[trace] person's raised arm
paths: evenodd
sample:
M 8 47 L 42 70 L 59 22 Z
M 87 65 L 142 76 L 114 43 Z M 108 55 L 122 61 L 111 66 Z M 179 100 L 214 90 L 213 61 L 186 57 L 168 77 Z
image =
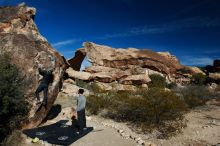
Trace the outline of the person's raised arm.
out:
M 47 72 L 41 68 L 44 66 L 41 64 L 38 65 L 38 70 L 41 76 L 42 74 L 42 76 Z

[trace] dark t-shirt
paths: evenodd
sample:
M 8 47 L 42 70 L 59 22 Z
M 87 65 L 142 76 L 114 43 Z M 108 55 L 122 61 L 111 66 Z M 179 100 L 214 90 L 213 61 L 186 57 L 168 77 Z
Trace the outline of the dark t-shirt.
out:
M 53 82 L 53 76 L 52 71 L 50 71 L 42 70 L 40 67 L 39 70 L 40 75 L 44 76 L 43 77 L 42 81 L 41 79 L 41 84 L 45 84 L 48 85 Z

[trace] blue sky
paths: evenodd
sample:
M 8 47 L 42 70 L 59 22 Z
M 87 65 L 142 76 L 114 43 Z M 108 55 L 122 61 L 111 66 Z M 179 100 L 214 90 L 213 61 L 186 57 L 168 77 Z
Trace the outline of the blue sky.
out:
M 40 32 L 52 45 L 52 46 L 67 58 L 73 57 L 76 49 L 81 48 L 84 41 L 91 41 L 95 43 L 115 47 L 126 48 L 131 47 L 143 49 L 150 49 L 156 51 L 168 51 L 172 54 L 176 55 L 182 64 L 187 65 L 194 65 L 201 66 L 211 64 L 213 59 L 220 59 L 220 0 L 0 0 L 0 5 L 16 5 L 24 1 L 29 6 L 37 7 L 37 13 L 35 17 L 35 20 Z

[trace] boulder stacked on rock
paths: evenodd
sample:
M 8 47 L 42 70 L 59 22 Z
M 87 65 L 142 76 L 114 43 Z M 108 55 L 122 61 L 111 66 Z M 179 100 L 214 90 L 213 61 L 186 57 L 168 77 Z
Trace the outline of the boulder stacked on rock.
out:
M 36 12 L 35 8 L 28 7 L 23 4 L 18 6 L 12 7 L 0 7 L 0 54 L 5 53 L 9 55 L 13 64 L 16 64 L 25 80 L 29 83 L 26 88 L 25 98 L 31 104 L 31 109 L 28 121 L 22 127 L 30 128 L 39 125 L 46 116 L 57 96 L 62 82 L 62 78 L 66 67 L 65 59 L 57 52 L 52 48 L 45 38 L 41 36 L 34 22 L 34 17 Z M 51 86 L 49 86 L 48 97 L 48 103 L 47 108 L 42 107 L 39 111 L 35 110 L 39 107 L 34 104 L 34 94 L 37 87 L 39 83 L 40 77 L 38 70 L 38 64 L 43 64 L 44 69 L 54 68 L 54 80 Z
M 151 81 L 148 75 L 154 74 L 158 74 L 166 78 L 167 82 L 183 83 L 187 83 L 191 80 L 189 78 L 192 74 L 202 72 L 200 69 L 188 67 L 181 65 L 176 57 L 172 55 L 168 52 L 155 52 L 146 49 L 144 50 L 132 48 L 124 49 L 117 49 L 102 45 L 98 45 L 90 42 L 85 42 L 83 48 L 76 50 L 75 57 L 69 60 L 68 61 L 71 67 L 68 71 L 69 77 L 76 78 L 87 81 L 93 81 L 93 80 L 105 83 L 117 82 L 121 84 L 132 85 L 136 84 L 137 85 L 147 84 Z M 82 61 L 86 57 L 91 64 L 91 66 L 86 68 L 83 72 L 79 72 Z M 81 77 L 77 76 L 81 73 Z

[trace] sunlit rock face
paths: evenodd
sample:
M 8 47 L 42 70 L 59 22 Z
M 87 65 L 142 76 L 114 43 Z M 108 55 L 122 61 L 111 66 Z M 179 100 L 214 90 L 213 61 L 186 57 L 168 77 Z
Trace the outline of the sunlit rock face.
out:
M 46 116 L 57 96 L 62 83 L 62 78 L 67 64 L 63 57 L 56 51 L 55 51 L 43 36 L 41 36 L 34 21 L 34 17 L 36 12 L 35 8 L 28 7 L 23 4 L 18 6 L 12 7 L 0 7 L 0 54 L 5 53 L 9 55 L 13 64 L 17 65 L 23 77 L 28 83 L 26 90 L 25 95 L 26 100 L 30 103 L 31 109 L 28 121 L 24 123 L 23 128 L 30 128 L 39 125 Z M 44 69 L 49 69 L 54 68 L 54 78 L 53 83 L 49 86 L 48 97 L 48 101 L 47 110 L 43 107 L 37 111 L 38 107 L 34 103 L 34 94 L 37 87 L 39 83 L 40 77 L 38 70 L 38 64 L 43 64 Z
M 168 82 L 173 82 L 182 84 L 190 82 L 189 76 L 196 73 L 202 72 L 199 68 L 188 67 L 181 65 L 176 57 L 172 55 L 168 52 L 154 52 L 150 50 L 146 49 L 126 48 L 128 49 L 114 48 L 89 42 L 85 42 L 83 48 L 77 50 L 77 52 L 71 60 L 83 60 L 80 56 L 76 54 L 83 54 L 83 58 L 86 56 L 88 60 L 92 65 L 84 69 L 84 72 L 88 72 L 91 73 L 89 80 L 93 80 L 106 83 L 117 82 L 123 84 L 129 85 L 138 84 L 145 84 L 151 81 L 148 75 L 154 74 L 158 74 L 165 77 Z M 83 61 L 72 61 L 72 66 L 80 66 Z

